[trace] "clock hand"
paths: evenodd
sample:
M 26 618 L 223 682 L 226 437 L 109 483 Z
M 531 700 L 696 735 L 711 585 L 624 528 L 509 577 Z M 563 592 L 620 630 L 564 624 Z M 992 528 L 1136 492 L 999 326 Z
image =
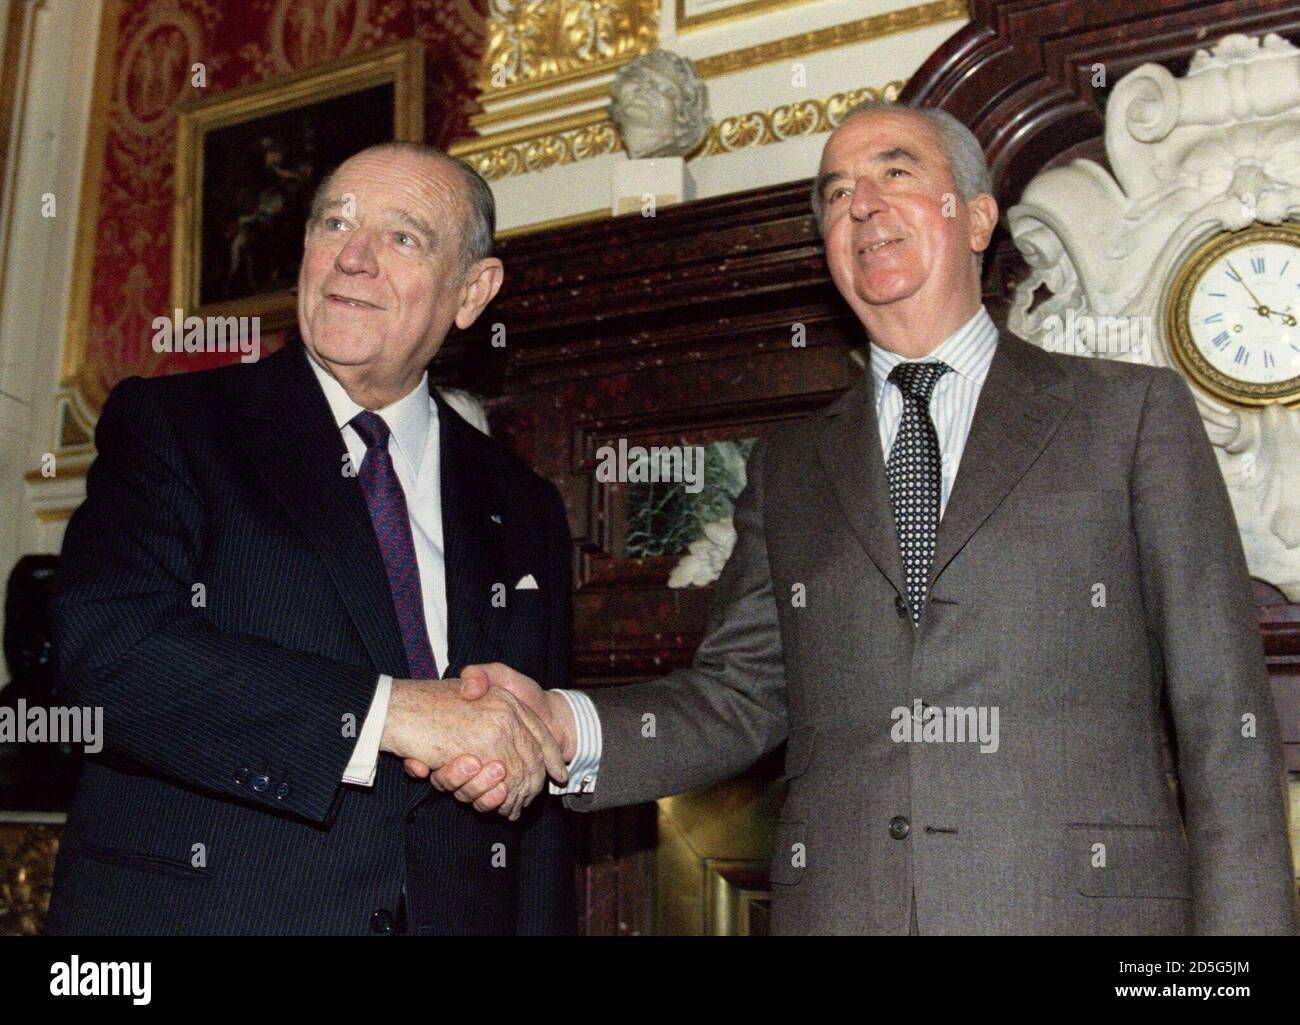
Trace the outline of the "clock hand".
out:
M 1230 260 L 1227 261 L 1230 270 L 1238 282 L 1247 292 L 1255 303 L 1255 309 L 1258 314 L 1263 317 L 1268 318 L 1271 312 L 1268 307 L 1261 303 L 1255 295 L 1244 282 L 1244 280 L 1232 265 Z

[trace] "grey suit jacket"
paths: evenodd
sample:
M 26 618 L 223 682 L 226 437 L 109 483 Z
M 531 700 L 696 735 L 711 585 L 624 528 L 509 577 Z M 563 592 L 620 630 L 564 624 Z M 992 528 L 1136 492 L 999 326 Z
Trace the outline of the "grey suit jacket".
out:
M 1050 354 L 1004 333 L 987 376 L 938 537 L 928 605 L 915 631 L 906 614 L 904 573 L 884 473 L 870 374 L 822 412 L 778 430 L 756 447 L 735 513 L 737 543 L 718 585 L 708 629 L 692 666 L 655 682 L 593 693 L 603 728 L 603 757 L 594 794 L 565 799 L 580 811 L 640 802 L 735 776 L 787 738 L 786 796 L 772 856 L 773 930 L 779 933 L 905 933 L 914 889 L 920 933 L 1288 933 L 1296 928 L 1279 737 L 1244 560 L 1224 483 L 1185 382 L 1172 371 Z M 918 699 L 930 706 L 998 710 L 999 748 L 982 754 L 978 742 L 898 742 L 899 707 L 914 710 Z M 1173 723 L 1184 811 L 1181 815 L 1160 760 L 1163 723 Z

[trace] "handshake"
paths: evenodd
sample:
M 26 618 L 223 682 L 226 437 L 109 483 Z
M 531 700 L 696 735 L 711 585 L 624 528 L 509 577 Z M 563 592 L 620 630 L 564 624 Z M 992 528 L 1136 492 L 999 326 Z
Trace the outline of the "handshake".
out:
M 408 775 L 429 779 L 431 785 L 484 812 L 495 810 L 514 821 L 541 791 L 548 775 L 558 783 L 568 782 L 567 764 L 576 754 L 576 725 L 570 704 L 561 694 L 542 690 L 534 680 L 499 663 L 466 667 L 459 680 L 394 680 L 380 749 L 403 758 Z

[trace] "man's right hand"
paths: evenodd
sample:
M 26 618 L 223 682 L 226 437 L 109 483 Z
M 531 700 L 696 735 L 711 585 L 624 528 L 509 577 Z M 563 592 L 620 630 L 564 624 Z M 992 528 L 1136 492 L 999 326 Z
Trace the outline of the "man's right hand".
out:
M 394 681 L 380 750 L 429 767 L 446 767 L 460 755 L 483 766 L 482 772 L 496 775 L 499 800 L 490 805 L 514 820 L 544 787 L 547 773 L 559 783 L 568 780 L 560 745 L 535 713 L 505 688 L 480 689 L 477 683 L 469 689 L 473 699 L 464 697 L 460 680 L 398 680 Z M 477 803 L 478 810 L 491 810 Z
M 571 705 L 561 694 L 544 690 L 531 678 L 500 663 L 466 667 L 461 674 L 460 696 L 468 701 L 479 701 L 487 694 L 505 691 L 516 698 L 536 715 L 559 744 L 564 763 L 571 762 L 576 755 L 577 731 Z M 487 811 L 502 807 L 508 798 L 507 789 L 500 781 L 501 763 L 486 763 L 467 753 L 436 768 L 409 756 L 404 763 L 408 774 L 420 778 L 429 777 L 434 788 L 455 793 L 458 799 L 472 801 L 476 810 Z

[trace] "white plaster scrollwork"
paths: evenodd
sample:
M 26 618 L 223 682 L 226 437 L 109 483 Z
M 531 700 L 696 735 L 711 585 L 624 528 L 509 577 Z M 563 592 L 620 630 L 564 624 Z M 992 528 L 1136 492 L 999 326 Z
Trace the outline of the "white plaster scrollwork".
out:
M 1261 39 L 1233 34 L 1196 53 L 1181 79 L 1155 63 L 1141 66 L 1116 83 L 1107 103 L 1104 141 L 1110 172 L 1092 161 L 1080 160 L 1039 174 L 1008 213 L 1009 228 L 1032 273 L 1016 287 L 1008 328 L 1034 344 L 1087 356 L 1173 367 L 1164 311 L 1175 277 L 1191 253 L 1221 232 L 1300 220 L 1300 50 L 1274 33 Z M 1252 407 L 1230 404 L 1193 385 L 1193 391 L 1230 492 L 1251 573 L 1277 586 L 1293 601 L 1300 601 L 1300 410 L 1277 403 Z

